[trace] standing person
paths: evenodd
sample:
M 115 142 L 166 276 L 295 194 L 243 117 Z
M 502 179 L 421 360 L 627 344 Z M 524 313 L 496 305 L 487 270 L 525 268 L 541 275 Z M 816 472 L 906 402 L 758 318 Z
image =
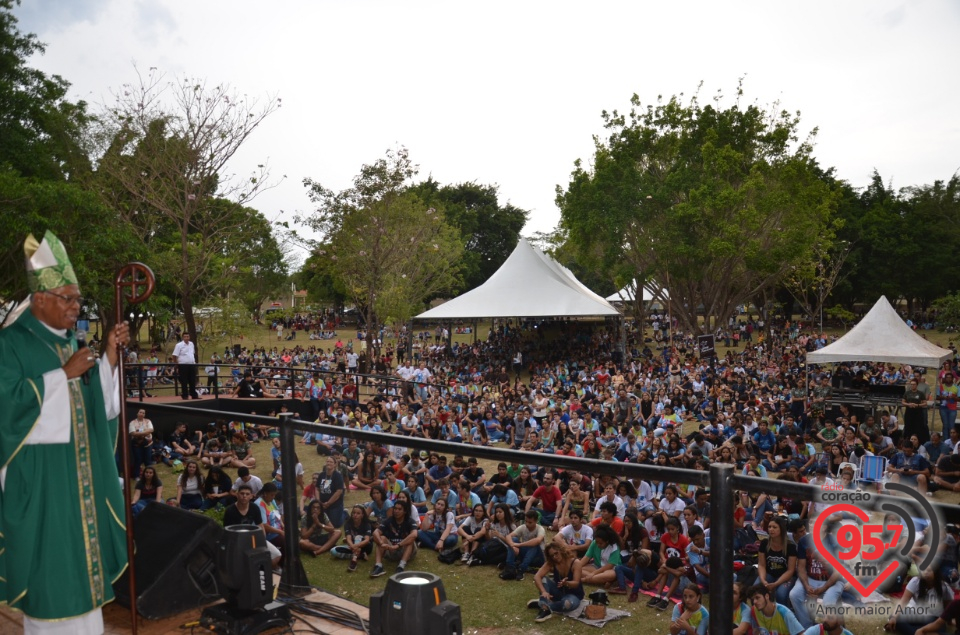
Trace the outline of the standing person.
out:
M 914 434 L 924 443 L 929 442 L 930 434 L 927 422 L 926 411 L 926 398 L 918 388 L 918 382 L 912 378 L 908 383 L 900 404 L 904 407 L 904 419 L 903 438 L 910 439 Z
M 196 387 L 197 370 L 196 367 L 196 347 L 191 341 L 189 332 L 184 332 L 182 336 L 181 342 L 178 342 L 173 351 L 173 360 L 177 365 L 179 381 L 181 386 L 181 396 L 183 400 L 187 400 L 188 398 L 199 399 Z
M 121 574 L 127 562 L 124 526 L 114 511 L 125 509 L 114 458 L 120 401 L 116 346 L 129 343 L 129 326 L 124 322 L 108 330 L 105 358 L 98 363 L 92 350 L 79 348 L 73 331 L 83 303 L 76 276 L 62 243 L 48 230 L 40 244 L 31 234 L 24 243 L 30 300 L 28 308 L 8 318 L 7 327 L 0 331 L 0 461 L 4 474 L 0 487 L 0 601 L 24 613 L 24 632 L 29 635 L 47 632 L 55 619 L 57 628 L 76 635 L 98 634 L 104 631 L 101 607 L 114 599 L 111 582 Z M 40 504 L 50 492 L 66 492 L 55 505 Z
M 958 385 L 955 383 L 953 371 L 948 370 L 943 373 L 942 378 L 937 387 L 937 401 L 939 405 L 940 416 L 943 427 L 942 434 L 946 436 L 956 423 L 957 415 L 958 393 Z

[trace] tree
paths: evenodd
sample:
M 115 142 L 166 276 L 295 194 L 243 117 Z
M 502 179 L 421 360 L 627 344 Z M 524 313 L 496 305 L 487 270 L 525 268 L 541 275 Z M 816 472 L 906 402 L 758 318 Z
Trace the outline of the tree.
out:
M 766 111 L 754 105 L 742 107 L 739 100 L 722 110 L 719 95 L 715 105 L 702 106 L 696 96 L 685 106 L 677 96 L 644 109 L 635 94 L 629 114 L 602 113 L 609 136 L 605 142 L 595 137 L 595 152 L 590 169 L 577 160 L 567 189 L 556 188 L 562 227 L 579 262 L 617 277 L 651 280 L 658 299 L 665 302 L 668 288 L 673 313 L 686 329 L 709 331 L 735 314 L 736 308 L 780 282 L 796 263 L 806 257 L 834 208 L 834 192 L 818 175 L 810 140 L 798 141 L 799 115 Z M 702 327 L 699 322 L 698 312 L 705 316 Z
M 422 307 L 427 299 L 456 288 L 460 281 L 458 273 L 463 247 L 458 231 L 444 219 L 442 211 L 429 207 L 407 188 L 419 169 L 411 161 L 404 147 L 371 164 L 362 166 L 351 187 L 336 194 L 312 179 L 304 179 L 311 200 L 317 206 L 313 214 L 300 220 L 322 235 L 325 248 L 318 248 L 315 256 L 328 259 L 330 274 L 354 303 L 363 319 L 367 336 L 367 354 L 371 354 L 373 333 L 382 325 L 392 322 L 405 323 Z
M 50 180 L 64 180 L 78 177 L 90 171 L 90 163 L 82 143 L 84 130 L 89 121 L 85 102 L 72 103 L 66 97 L 70 84 L 58 75 L 50 76 L 26 64 L 33 55 L 44 53 L 44 45 L 38 41 L 34 34 L 22 34 L 17 27 L 18 20 L 12 13 L 15 0 L 0 0 L 0 166 L 12 170 L 21 176 Z
M 238 178 L 225 172 L 230 161 L 262 122 L 281 105 L 278 98 L 262 103 L 234 93 L 227 85 L 208 86 L 205 82 L 188 79 L 168 83 L 153 70 L 145 77 L 138 74 L 139 83 L 125 85 L 116 95 L 114 104 L 105 109 L 100 139 L 103 148 L 99 168 L 106 174 L 101 189 L 110 204 L 119 211 L 150 251 L 156 272 L 167 279 L 180 303 L 188 331 L 195 337 L 194 305 L 211 276 L 225 274 L 217 270 L 218 258 L 235 235 L 242 234 L 247 218 L 234 207 L 247 204 L 266 187 L 267 168 L 261 164 L 250 177 Z
M 484 283 L 507 259 L 519 241 L 520 233 L 529 217 L 529 213 L 508 203 L 501 205 L 498 200 L 498 187 L 471 182 L 442 186 L 431 178 L 409 188 L 426 204 L 443 210 L 447 222 L 458 229 L 465 247 L 462 264 L 463 290 L 470 290 Z

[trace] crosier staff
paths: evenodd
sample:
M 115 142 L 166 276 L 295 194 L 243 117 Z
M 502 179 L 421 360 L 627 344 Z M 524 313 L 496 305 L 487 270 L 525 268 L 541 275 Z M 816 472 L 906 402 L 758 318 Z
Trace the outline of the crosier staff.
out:
M 114 281 L 115 299 L 115 321 L 118 325 L 123 321 L 124 304 L 133 305 L 146 301 L 152 294 L 155 288 L 155 276 L 148 266 L 139 262 L 133 262 L 119 268 Z M 137 635 L 136 580 L 131 491 L 129 486 L 125 486 L 123 490 L 125 505 L 125 518 L 128 560 L 128 586 L 132 631 L 132 635 Z M 128 477 L 130 473 L 130 448 L 125 399 L 121 397 L 119 421 L 121 453 L 123 474 Z M 122 392 L 125 386 L 125 356 L 122 345 L 118 340 L 117 346 L 119 385 Z

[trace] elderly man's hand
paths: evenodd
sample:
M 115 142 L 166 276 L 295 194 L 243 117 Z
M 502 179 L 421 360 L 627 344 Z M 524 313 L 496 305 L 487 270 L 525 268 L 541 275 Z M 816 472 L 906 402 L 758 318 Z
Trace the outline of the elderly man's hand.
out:
M 83 347 L 73 354 L 63 367 L 62 367 L 67 376 L 68 380 L 80 377 L 95 365 L 96 357 L 94 351 L 88 348 Z
M 112 366 L 118 365 L 117 348 L 118 343 L 123 346 L 128 346 L 130 339 L 130 331 L 128 322 L 121 322 L 114 326 L 107 335 L 107 344 L 105 352 L 107 358 Z

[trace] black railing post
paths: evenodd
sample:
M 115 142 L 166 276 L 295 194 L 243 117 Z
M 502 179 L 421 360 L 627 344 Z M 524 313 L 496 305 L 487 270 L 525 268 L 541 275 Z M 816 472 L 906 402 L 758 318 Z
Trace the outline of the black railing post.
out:
M 730 631 L 733 620 L 733 548 L 733 528 L 734 494 L 732 487 L 732 477 L 734 473 L 734 465 L 714 463 L 710 467 L 710 541 L 711 545 L 710 558 L 710 594 L 709 631 L 713 633 L 724 633 Z
M 293 413 L 280 414 L 281 470 L 283 476 L 281 498 L 283 506 L 284 540 L 284 559 L 281 578 L 281 589 L 286 593 L 294 593 L 296 589 L 308 587 L 308 581 L 300 559 L 299 546 L 299 512 L 296 474 L 295 441 L 293 422 Z

